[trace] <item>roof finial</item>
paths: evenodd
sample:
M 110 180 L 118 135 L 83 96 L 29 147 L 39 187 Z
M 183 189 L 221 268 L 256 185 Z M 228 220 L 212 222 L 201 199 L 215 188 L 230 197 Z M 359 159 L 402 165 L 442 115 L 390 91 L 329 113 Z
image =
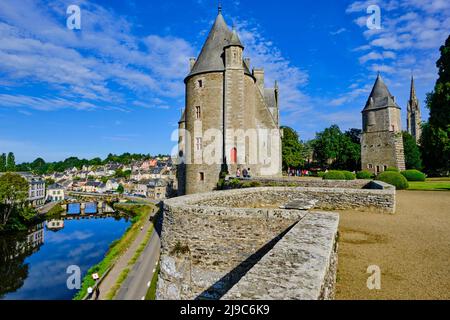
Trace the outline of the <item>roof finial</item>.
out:
M 218 5 L 218 13 L 221 14 L 222 12 L 222 4 L 220 0 L 219 0 Z

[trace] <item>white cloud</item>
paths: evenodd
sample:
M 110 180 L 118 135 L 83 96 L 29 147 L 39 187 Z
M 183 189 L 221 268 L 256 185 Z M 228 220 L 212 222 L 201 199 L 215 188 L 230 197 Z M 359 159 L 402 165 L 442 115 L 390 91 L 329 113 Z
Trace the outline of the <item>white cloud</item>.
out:
M 192 55 L 194 51 L 191 45 L 183 39 L 174 37 L 161 37 L 157 35 L 149 35 L 143 39 L 132 36 L 131 25 L 127 20 L 100 6 L 86 1 L 78 1 L 82 11 L 82 30 L 76 32 L 67 29 L 64 22 L 68 1 L 54 0 L 47 4 L 41 1 L 24 0 L 19 3 L 11 0 L 1 0 L 0 5 L 0 71 L 9 83 L 48 84 L 63 102 L 50 99 L 48 105 L 41 105 L 46 101 L 31 97 L 27 100 L 25 96 L 20 97 L 23 101 L 22 105 L 28 104 L 41 110 L 60 109 L 62 103 L 69 108 L 75 105 L 76 109 L 84 109 L 88 107 L 100 107 L 104 104 L 114 105 L 120 109 L 120 105 L 127 106 L 125 93 L 132 92 L 139 97 L 146 99 L 156 96 L 170 98 L 182 98 L 184 90 L 182 80 L 186 73 L 188 57 Z M 3 101 L 8 100 L 7 106 L 18 105 L 19 101 L 13 102 L 3 97 Z M 84 105 L 72 103 L 68 100 L 77 101 L 85 101 Z

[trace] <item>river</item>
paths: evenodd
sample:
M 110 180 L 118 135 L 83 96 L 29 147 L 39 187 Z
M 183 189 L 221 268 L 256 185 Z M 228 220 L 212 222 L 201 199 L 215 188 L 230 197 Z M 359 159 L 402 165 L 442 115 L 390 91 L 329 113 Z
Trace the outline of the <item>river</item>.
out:
M 67 279 L 71 274 L 67 274 L 67 267 L 74 265 L 81 269 L 81 279 L 90 268 L 102 260 L 110 245 L 113 241 L 120 238 L 131 223 L 123 218 L 109 218 L 65 220 L 63 228 L 58 230 L 50 230 L 45 222 L 30 229 L 27 233 L 11 236 L 0 236 L 0 299 L 31 300 L 70 300 L 75 295 L 77 290 L 69 290 L 67 286 Z

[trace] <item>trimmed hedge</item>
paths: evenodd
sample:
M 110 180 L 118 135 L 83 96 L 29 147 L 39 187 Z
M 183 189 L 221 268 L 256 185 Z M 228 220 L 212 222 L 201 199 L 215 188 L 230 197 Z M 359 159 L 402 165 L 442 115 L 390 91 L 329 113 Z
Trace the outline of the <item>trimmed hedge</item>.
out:
M 352 173 L 348 171 L 331 170 L 323 175 L 323 179 L 326 180 L 353 180 L 355 179 L 355 175 Z
M 386 167 L 388 168 L 384 171 L 391 172 L 399 172 L 399 169 L 395 167 Z
M 345 170 L 341 172 L 344 174 L 345 178 L 345 180 L 354 180 L 356 179 L 356 175 L 353 173 L 349 171 L 345 171 Z
M 367 170 L 365 170 L 357 172 L 356 177 L 359 179 L 372 179 L 373 177 L 373 173 Z
M 423 173 L 417 170 L 405 170 L 407 171 L 402 171 L 401 174 L 409 181 L 425 181 L 426 179 L 426 175 Z
M 345 176 L 343 172 L 341 171 L 333 171 L 333 170 L 324 174 L 323 179 L 326 180 L 345 180 Z
M 392 185 L 396 187 L 397 190 L 401 190 L 408 189 L 409 185 L 408 182 L 405 177 L 401 174 L 397 172 L 390 171 L 386 171 L 384 172 L 379 174 L 376 178 L 376 179 Z

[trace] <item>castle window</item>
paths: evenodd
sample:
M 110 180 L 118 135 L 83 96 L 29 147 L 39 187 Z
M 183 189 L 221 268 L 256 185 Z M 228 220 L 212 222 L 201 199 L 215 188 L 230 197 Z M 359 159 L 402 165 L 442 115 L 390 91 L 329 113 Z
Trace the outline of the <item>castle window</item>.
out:
M 201 118 L 201 108 L 202 107 L 198 106 L 196 108 L 196 118 L 197 120 Z
M 386 171 L 388 167 L 387 165 L 384 165 L 384 171 Z
M 199 181 L 203 181 L 201 182 L 205 181 L 205 177 L 204 172 L 200 172 L 199 175 Z
M 198 87 L 201 88 L 203 87 L 203 80 L 198 80 Z
M 372 164 L 368 164 L 368 169 L 373 169 L 373 165 Z
M 376 172 L 379 173 L 380 173 L 380 166 L 377 165 L 376 168 Z
M 202 138 L 196 138 L 196 148 L 198 151 L 202 150 Z

